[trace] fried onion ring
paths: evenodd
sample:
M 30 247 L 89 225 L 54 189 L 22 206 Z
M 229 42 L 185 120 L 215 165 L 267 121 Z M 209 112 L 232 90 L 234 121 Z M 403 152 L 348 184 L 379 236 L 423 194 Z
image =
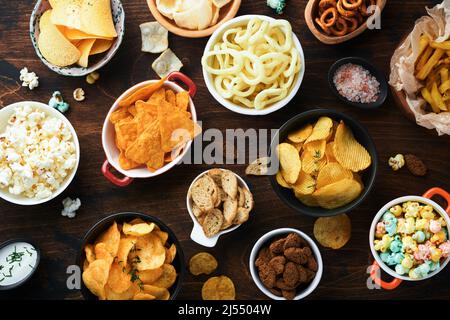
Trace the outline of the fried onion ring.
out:
M 319 3 L 319 13 L 322 13 L 327 9 L 331 7 L 336 7 L 337 2 L 335 1 L 337 0 L 321 0 Z
M 331 35 L 331 33 L 330 29 L 322 24 L 319 18 L 315 18 L 315 21 L 320 27 L 327 35 Z
M 336 24 L 332 27 L 330 29 L 331 33 L 336 36 L 343 36 L 347 34 L 348 32 L 348 26 L 346 20 L 340 17 L 339 17 L 336 22 Z
M 346 17 L 352 17 L 356 15 L 357 11 L 351 10 L 347 10 L 342 7 L 342 0 L 338 0 L 337 5 L 337 9 L 340 15 Z
M 324 26 L 328 28 L 333 26 L 336 22 L 337 18 L 337 12 L 336 8 L 331 7 L 331 8 L 326 9 L 320 17 L 320 21 Z
M 368 1 L 363 1 L 361 5 L 358 9 L 362 16 L 367 17 L 371 15 L 367 10 L 369 6 L 376 5 L 376 0 L 370 0 Z M 367 2 L 369 2 L 369 4 L 367 7 Z
M 353 3 L 353 0 L 342 0 L 342 4 L 345 9 L 349 10 L 353 10 L 358 9 L 361 5 L 363 1 L 364 0 L 355 0 Z
M 344 17 L 345 20 L 350 24 L 348 28 L 348 31 L 349 33 L 355 31 L 358 27 L 360 23 L 357 17 L 349 17 L 351 18 Z M 359 17 L 361 16 L 359 15 L 358 15 Z

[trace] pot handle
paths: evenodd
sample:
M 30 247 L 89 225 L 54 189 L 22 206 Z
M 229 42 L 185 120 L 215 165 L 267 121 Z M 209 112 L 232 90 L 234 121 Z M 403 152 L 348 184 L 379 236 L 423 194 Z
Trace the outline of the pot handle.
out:
M 133 178 L 127 177 L 125 175 L 125 177 L 121 179 L 117 177 L 110 171 L 111 167 L 110 163 L 106 159 L 102 166 L 101 170 L 103 174 L 109 181 L 117 186 L 121 187 L 125 187 L 129 185 L 133 180 Z
M 174 81 L 178 80 L 185 84 L 188 88 L 188 91 L 191 98 L 195 98 L 193 97 L 195 96 L 197 91 L 197 87 L 193 81 L 189 77 L 182 73 L 177 71 L 170 73 L 167 78 L 168 81 Z
M 446 200 L 447 204 L 446 212 L 450 217 L 450 194 L 441 188 L 436 187 L 430 189 L 423 194 L 423 197 L 430 199 L 434 196 L 437 195 L 441 196 L 442 197 Z
M 395 278 L 390 282 L 386 282 L 382 280 L 381 279 L 378 275 L 380 272 L 380 268 L 379 264 L 375 261 L 374 261 L 371 267 L 370 274 L 371 279 L 378 285 L 382 288 L 386 290 L 393 290 L 397 288 L 402 282 L 402 280 L 397 278 Z

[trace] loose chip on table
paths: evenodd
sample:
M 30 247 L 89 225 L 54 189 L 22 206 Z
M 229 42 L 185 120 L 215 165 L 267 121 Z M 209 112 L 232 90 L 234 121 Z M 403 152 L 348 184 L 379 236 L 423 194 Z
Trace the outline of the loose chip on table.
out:
M 141 24 L 140 26 L 142 38 L 142 51 L 152 53 L 161 53 L 168 49 L 168 30 L 155 21 L 156 22 L 149 22 Z
M 183 64 L 179 58 L 175 55 L 171 49 L 167 49 L 154 61 L 152 65 L 152 69 L 162 78 L 166 77 L 172 72 L 176 71 L 180 71 L 183 66 Z

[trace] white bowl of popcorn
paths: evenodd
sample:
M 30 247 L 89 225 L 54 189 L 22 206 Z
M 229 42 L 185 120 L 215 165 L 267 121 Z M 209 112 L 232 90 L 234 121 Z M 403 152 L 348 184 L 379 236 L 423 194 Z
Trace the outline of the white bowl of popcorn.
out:
M 75 131 L 68 119 L 58 111 L 45 104 L 37 102 L 25 101 L 12 104 L 0 110 L 0 197 L 9 202 L 21 205 L 34 205 L 46 202 L 56 197 L 64 191 L 74 178 L 79 164 L 80 152 L 78 139 Z

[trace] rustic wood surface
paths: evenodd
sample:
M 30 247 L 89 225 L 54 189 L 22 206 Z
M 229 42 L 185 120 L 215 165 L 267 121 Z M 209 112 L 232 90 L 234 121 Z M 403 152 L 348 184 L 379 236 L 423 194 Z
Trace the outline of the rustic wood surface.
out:
M 158 178 L 136 181 L 127 188 L 118 188 L 109 183 L 99 171 L 105 158 L 101 144 L 101 131 L 105 115 L 116 98 L 125 90 L 138 82 L 156 77 L 150 66 L 156 55 L 142 53 L 139 24 L 153 19 L 144 0 L 123 0 L 126 13 L 126 36 L 118 54 L 101 72 L 101 79 L 94 85 L 88 85 L 83 78 L 72 78 L 60 76 L 47 69 L 36 56 L 29 37 L 29 19 L 35 0 L 11 1 L 1 0 L 0 27 L 0 106 L 24 100 L 47 101 L 54 90 L 60 90 L 71 104 L 71 110 L 67 115 L 77 131 L 81 146 L 81 161 L 75 180 L 62 195 L 47 204 L 31 207 L 23 207 L 0 201 L 0 242 L 19 237 L 31 238 L 41 249 L 42 255 L 40 266 L 32 281 L 17 290 L 0 293 L 0 299 L 81 299 L 81 293 L 66 289 L 66 268 L 75 262 L 80 240 L 91 226 L 102 218 L 112 213 L 127 211 L 144 212 L 158 217 L 171 227 L 181 242 L 187 258 L 205 249 L 190 240 L 191 223 L 185 204 L 187 188 L 194 177 L 211 166 L 205 165 L 183 165 Z M 186 65 L 182 70 L 197 83 L 199 90 L 195 102 L 199 118 L 203 121 L 204 128 L 278 128 L 294 115 L 310 109 L 320 107 L 340 110 L 361 121 L 368 129 L 376 144 L 380 160 L 377 182 L 368 199 L 356 210 L 349 212 L 353 227 L 351 240 L 343 249 L 335 251 L 321 248 L 324 261 L 324 273 L 320 285 L 309 299 L 450 299 L 450 292 L 447 284 L 450 280 L 449 267 L 431 280 L 414 283 L 404 283 L 395 291 L 369 290 L 366 285 L 367 269 L 372 261 L 368 240 L 369 228 L 374 214 L 388 201 L 403 195 L 420 195 L 431 187 L 438 186 L 450 190 L 450 140 L 448 136 L 441 137 L 407 120 L 389 97 L 382 109 L 371 111 L 358 110 L 342 104 L 329 90 L 326 77 L 328 69 L 336 59 L 352 55 L 367 58 L 388 75 L 390 58 L 400 39 L 412 28 L 415 20 L 426 13 L 425 6 L 431 6 L 438 1 L 388 1 L 382 16 L 382 29 L 366 32 L 355 39 L 337 46 L 324 46 L 310 33 L 304 21 L 303 11 L 307 2 L 303 0 L 289 0 L 286 12 L 282 17 L 290 21 L 303 46 L 306 57 L 306 74 L 301 88 L 295 100 L 282 110 L 264 117 L 252 117 L 235 114 L 220 106 L 207 91 L 201 72 L 200 59 L 207 39 L 184 39 L 170 34 L 170 46 Z M 249 222 L 236 231 L 221 238 L 217 246 L 209 251 L 218 258 L 219 268 L 216 273 L 227 275 L 234 280 L 238 299 L 265 299 L 249 275 L 248 260 L 252 246 L 262 234 L 279 227 L 295 227 L 312 236 L 314 219 L 294 212 L 279 200 L 265 177 L 252 177 L 247 179 L 251 185 L 256 201 L 256 207 Z M 429 174 L 423 178 L 412 177 L 406 169 L 394 174 L 387 164 L 388 158 L 397 153 L 412 153 L 422 158 L 429 168 Z M 195 277 L 187 275 L 179 299 L 199 299 L 205 276 Z M 277 17 L 265 4 L 265 0 L 244 0 L 238 15 L 255 13 Z M 33 91 L 20 87 L 19 70 L 25 65 L 40 76 L 40 87 Z M 67 196 L 81 198 L 82 206 L 74 220 L 60 216 L 62 199 Z M 84 87 L 88 98 L 79 104 L 72 99 L 72 91 L 78 87 Z M 243 176 L 245 166 L 227 166 Z

